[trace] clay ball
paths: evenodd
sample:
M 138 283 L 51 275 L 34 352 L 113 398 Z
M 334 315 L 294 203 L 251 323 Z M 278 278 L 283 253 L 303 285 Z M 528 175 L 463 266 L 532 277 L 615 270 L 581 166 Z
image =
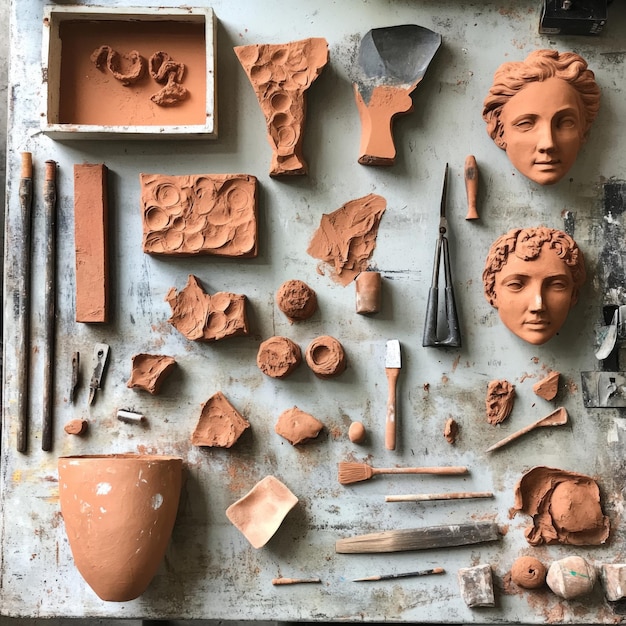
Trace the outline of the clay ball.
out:
M 346 369 L 346 357 L 342 346 L 339 341 L 332 337 L 328 336 L 320 336 L 312 341 L 307 348 L 305 355 L 306 361 L 308 365 L 317 376 L 321 378 L 331 378 L 340 374 Z
M 356 422 L 352 422 L 349 428 L 348 435 L 351 442 L 359 444 L 365 440 L 366 436 L 366 430 L 364 426 L 361 422 L 357 421 Z
M 558 596 L 567 599 L 573 599 L 587 594 L 591 592 L 595 583 L 597 574 L 595 568 L 583 558 L 578 556 L 570 556 L 563 559 L 553 562 L 550 567 L 547 574 L 546 581 L 551 590 Z
M 293 371 L 300 363 L 302 359 L 301 351 L 298 345 L 288 338 L 279 336 L 274 336 L 261 343 L 257 355 L 257 364 L 260 370 L 268 376 L 280 379 L 284 378 L 293 372 Z
M 513 564 L 511 568 L 511 580 L 520 587 L 528 589 L 536 589 L 545 585 L 547 571 L 545 566 L 536 557 L 524 556 L 517 559 Z
M 283 283 L 276 294 L 276 301 L 279 308 L 288 318 L 290 322 L 305 320 L 311 317 L 317 309 L 317 300 L 315 291 L 310 288 L 307 284 L 300 280 L 290 280 Z

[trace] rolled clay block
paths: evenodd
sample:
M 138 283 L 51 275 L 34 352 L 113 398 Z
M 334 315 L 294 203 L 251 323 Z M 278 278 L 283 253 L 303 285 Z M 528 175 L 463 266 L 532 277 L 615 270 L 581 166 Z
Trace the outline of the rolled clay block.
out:
M 171 288 L 165 298 L 172 308 L 172 315 L 167 321 L 187 338 L 196 341 L 217 341 L 225 338 L 249 334 L 246 312 L 246 296 L 227 292 L 218 292 L 212 295 L 205 293 L 195 275 L 189 275 L 187 285 L 178 293 L 175 288 Z
M 142 219 L 143 227 L 143 251 L 149 254 L 174 256 L 207 255 L 243 258 L 255 257 L 257 253 L 257 207 L 258 185 L 257 178 L 251 175 L 237 174 L 212 174 L 175 176 L 156 174 L 140 174 Z
M 271 44 L 236 46 L 234 50 L 254 89 L 258 102 L 265 117 L 267 126 L 267 138 L 272 150 L 272 161 L 270 169 L 270 176 L 307 174 L 307 165 L 302 156 L 302 149 L 306 112 L 306 92 L 319 75 L 329 60 L 328 43 L 324 38 L 309 38 L 282 44 Z
M 528 556 L 522 556 L 515 560 L 511 568 L 511 580 L 520 587 L 528 589 L 536 589 L 545 585 L 547 570 L 541 561 L 534 557 Z
M 275 432 L 287 440 L 293 445 L 304 444 L 316 438 L 323 429 L 323 423 L 311 415 L 295 406 L 281 413 L 275 426 Z
M 533 386 L 534 393 L 539 396 L 548 401 L 552 400 L 557 396 L 560 373 L 556 371 L 552 371 L 544 378 Z
M 127 383 L 127 387 L 142 389 L 154 395 L 158 394 L 163 383 L 175 366 L 176 362 L 174 358 L 169 356 L 140 353 L 132 356 L 132 363 L 131 376 Z
M 468 568 L 459 568 L 458 575 L 461 596 L 469 608 L 483 607 L 495 607 L 495 601 L 491 566 L 487 564 L 480 565 Z
M 366 271 L 359 274 L 355 279 L 356 297 L 356 312 L 359 314 L 375 314 L 381 311 L 381 276 L 380 272 L 372 271 Z
M 497 425 L 506 419 L 510 414 L 513 407 L 515 395 L 515 386 L 506 380 L 502 379 L 489 382 L 486 398 L 486 409 L 487 421 L 493 425 Z
M 602 564 L 600 571 L 601 580 L 607 600 L 613 602 L 621 600 L 626 597 L 626 564 Z
M 583 558 L 579 556 L 570 556 L 554 562 L 549 567 L 546 581 L 551 590 L 560 597 L 567 599 L 571 599 L 586 595 L 590 593 L 594 587 L 597 576 L 595 568 Z
M 229 402 L 222 392 L 217 392 L 202 405 L 201 415 L 191 438 L 191 443 L 196 446 L 229 448 L 233 446 L 250 424 Z
M 459 427 L 457 422 L 452 418 L 448 418 L 445 423 L 444 428 L 444 437 L 449 444 L 455 444 L 459 433 Z
M 70 435 L 82 436 L 87 432 L 88 428 L 88 421 L 81 419 L 71 419 L 64 427 L 65 432 Z
M 107 167 L 103 164 L 74 164 L 74 227 L 76 274 L 75 278 L 76 286 L 76 321 L 86 323 L 108 323 L 109 282 L 108 267 L 108 210 L 107 187 Z
M 345 370 L 347 361 L 343 348 L 340 342 L 334 338 L 329 336 L 320 336 L 312 341 L 307 348 L 305 358 L 308 365 L 317 376 L 324 379 L 331 378 L 339 375 Z
M 302 359 L 300 347 L 290 339 L 282 336 L 276 336 L 268 339 L 261 343 L 257 355 L 257 365 L 264 374 L 273 378 L 282 379 L 291 374 L 301 362 Z
M 282 284 L 276 294 L 276 301 L 279 308 L 287 317 L 291 323 L 308 319 L 314 314 L 317 308 L 317 297 L 315 291 L 308 286 L 304 281 L 292 279 Z

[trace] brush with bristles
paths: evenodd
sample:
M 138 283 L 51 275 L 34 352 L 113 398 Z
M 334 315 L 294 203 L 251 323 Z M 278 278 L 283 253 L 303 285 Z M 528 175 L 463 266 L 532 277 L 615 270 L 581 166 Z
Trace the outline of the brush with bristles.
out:
M 338 479 L 340 483 L 345 485 L 367 480 L 376 475 L 383 474 L 420 474 L 443 475 L 461 475 L 469 473 L 467 467 L 461 466 L 425 467 L 409 467 L 375 468 L 365 463 L 351 462 L 340 462 L 338 465 Z

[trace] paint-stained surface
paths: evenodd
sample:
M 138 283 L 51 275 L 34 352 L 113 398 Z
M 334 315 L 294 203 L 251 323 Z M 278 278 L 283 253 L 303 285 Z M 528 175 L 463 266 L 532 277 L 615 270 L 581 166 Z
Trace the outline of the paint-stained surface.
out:
M 509 517 L 516 481 L 535 464 L 594 476 L 611 529 L 608 543 L 575 551 L 595 564 L 626 562 L 623 526 L 626 430 L 621 409 L 586 409 L 583 404 L 580 372 L 601 369 L 594 356 L 605 305 L 625 304 L 626 152 L 625 54 L 626 10 L 614 2 L 606 28 L 598 38 L 538 35 L 539 4 L 536 0 L 463 2 L 440 0 L 267 2 L 216 0 L 219 138 L 210 142 L 54 141 L 40 133 L 42 4 L 36 0 L 13 0 L 7 193 L 9 235 L 17 219 L 20 152 L 31 151 L 34 164 L 32 342 L 17 334 L 13 283 L 5 280 L 4 403 L 2 431 L 0 613 L 16 616 L 244 620 L 486 623 L 612 623 L 622 620 L 597 587 L 585 601 L 562 601 L 548 591 L 523 592 L 509 580 L 510 567 L 519 556 L 531 553 L 546 565 L 571 553 L 571 547 L 554 545 L 531 548 L 524 537 L 528 516 Z M 57 456 L 115 452 L 181 455 L 187 476 L 172 539 L 156 577 L 140 599 L 122 604 L 100 602 L 74 568 L 59 508 Z M 487 134 L 480 112 L 496 68 L 505 60 L 520 60 L 539 47 L 575 50 L 586 58 L 602 90 L 601 110 L 569 176 L 554 186 L 539 187 L 518 174 Z M 141 171 L 186 176 L 210 173 L 258 177 L 258 256 L 251 258 L 192 257 L 167 259 L 142 252 Z M 531 346 L 510 333 L 484 298 L 481 274 L 490 243 L 512 228 L 541 226 L 565 229 L 584 251 L 589 278 L 560 333 L 543 346 Z M 416 23 L 442 35 L 442 45 L 413 96 L 414 111 L 394 121 L 395 166 L 381 167 L 358 165 L 360 123 L 351 88 L 359 41 L 369 29 L 402 23 Z M 232 47 L 291 41 L 320 36 L 329 42 L 330 63 L 307 92 L 306 139 L 302 147 L 309 174 L 277 182 L 266 173 L 271 156 L 263 114 Z M 111 314 L 108 324 L 95 326 L 75 322 L 73 164 L 105 163 L 108 169 Z M 382 275 L 382 306 L 376 317 L 356 314 L 354 284 L 338 285 L 306 251 L 323 215 L 370 193 L 387 200 L 369 265 Z M 42 226 L 44 160 L 58 162 L 58 294 L 55 422 L 52 452 L 41 452 L 43 255 Z M 197 276 L 209 293 L 229 292 L 246 295 L 250 334 L 208 343 L 190 341 L 166 322 L 171 312 L 165 298 L 170 288 L 183 289 L 189 273 Z M 336 539 L 380 531 L 486 521 L 498 523 L 503 538 L 485 545 L 380 555 L 335 554 Z M 452 275 L 463 348 L 424 348 L 421 341 L 438 227 L 442 176 L 449 163 L 447 216 Z M 224 511 L 267 475 L 278 477 L 299 500 L 269 542 L 257 551 L 229 521 Z M 319 379 L 304 363 L 285 380 L 265 376 L 255 364 L 260 342 L 274 336 L 287 336 L 303 350 L 318 336 L 335 336 L 345 350 L 348 367 L 337 379 Z M 189 441 L 204 402 L 220 390 L 251 425 L 230 449 L 197 448 Z M 337 480 L 338 461 L 369 462 L 373 467 L 467 465 L 466 476 L 384 475 L 343 487 Z M 132 354 L 168 354 L 178 364 L 156 397 L 127 388 Z M 401 341 L 403 362 L 397 387 L 397 450 L 384 449 L 386 405 L 385 344 L 390 338 Z M 487 563 L 492 567 L 496 607 L 470 610 L 460 597 L 457 570 Z M 293 325 L 276 305 L 275 292 L 290 279 L 301 279 L 316 292 L 318 309 L 310 318 Z M 294 405 L 322 422 L 325 428 L 310 446 L 293 446 L 273 431 L 279 414 Z M 30 349 L 30 436 L 27 454 L 16 452 L 16 357 Z M 502 378 L 515 385 L 516 404 L 507 421 L 495 427 L 484 420 L 487 383 Z M 485 448 L 560 407 L 566 407 L 570 423 L 558 429 L 538 429 L 490 454 Z M 493 491 L 494 499 L 453 501 L 385 503 L 385 494 Z M 87 405 L 93 346 L 101 341 L 111 346 L 109 363 L 94 405 Z M 479 169 L 478 220 L 468 221 L 463 163 L 472 153 Z M 353 584 L 355 578 L 444 567 L 442 575 Z M 561 372 L 558 395 L 550 402 L 536 396 L 532 386 L 554 370 Z M 90 427 L 83 438 L 68 436 L 62 426 L 72 419 L 87 419 Z M 70 397 L 73 352 L 81 352 L 80 378 L 73 404 Z M 442 423 L 452 417 L 460 427 L 454 447 L 441 436 Z M 356 447 L 347 432 L 354 420 L 365 425 L 367 440 Z M 321 584 L 273 586 L 276 577 L 321 579 Z M 146 416 L 141 424 L 122 423 L 115 416 L 120 408 Z M 6 249 L 6 267 L 13 267 L 20 246 Z M 118 0 L 99 0 L 98 4 L 118 8 Z

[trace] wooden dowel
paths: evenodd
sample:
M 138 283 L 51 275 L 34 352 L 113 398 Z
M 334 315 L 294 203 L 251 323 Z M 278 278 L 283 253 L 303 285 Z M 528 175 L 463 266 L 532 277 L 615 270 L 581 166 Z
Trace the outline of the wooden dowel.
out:
M 389 495 L 385 496 L 385 502 L 416 502 L 442 500 L 462 499 L 481 498 L 491 498 L 495 496 L 492 492 L 453 492 L 449 493 L 419 494 L 393 495 Z
M 316 578 L 290 578 L 281 577 L 272 579 L 272 584 L 276 586 L 283 585 L 305 584 L 316 583 L 320 583 L 322 579 Z

